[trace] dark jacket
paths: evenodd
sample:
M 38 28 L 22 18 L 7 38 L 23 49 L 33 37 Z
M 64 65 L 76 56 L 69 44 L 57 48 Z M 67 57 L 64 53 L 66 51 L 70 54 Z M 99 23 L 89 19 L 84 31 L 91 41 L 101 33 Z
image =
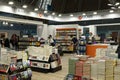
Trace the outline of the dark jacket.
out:
M 5 42 L 4 45 L 6 47 L 10 48 L 10 42 L 8 38 L 6 38 L 4 42 Z
M 118 53 L 118 59 L 120 59 L 120 43 L 117 48 L 116 53 Z
M 116 53 L 120 53 L 120 43 L 117 48 Z

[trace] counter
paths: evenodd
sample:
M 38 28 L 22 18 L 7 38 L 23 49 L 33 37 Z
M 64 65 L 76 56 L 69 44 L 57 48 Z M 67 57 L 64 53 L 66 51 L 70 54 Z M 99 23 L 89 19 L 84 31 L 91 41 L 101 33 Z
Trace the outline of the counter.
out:
M 91 57 L 95 57 L 96 55 L 96 49 L 99 48 L 107 48 L 109 44 L 94 44 L 90 45 L 87 45 L 86 48 L 86 55 L 89 55 Z

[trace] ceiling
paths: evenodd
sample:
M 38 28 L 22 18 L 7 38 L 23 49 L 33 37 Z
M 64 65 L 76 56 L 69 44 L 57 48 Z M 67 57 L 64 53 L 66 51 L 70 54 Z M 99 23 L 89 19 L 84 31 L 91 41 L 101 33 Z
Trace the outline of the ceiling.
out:
M 108 9 L 111 7 L 107 6 L 107 2 L 108 3 L 110 2 L 107 0 L 53 0 L 52 6 L 54 6 L 54 11 L 62 13 L 69 13 L 78 12 L 93 11 L 99 10 Z
M 26 4 L 32 8 L 38 7 L 40 11 L 41 10 L 45 10 L 48 9 L 50 11 L 60 13 L 70 13 L 81 12 L 92 11 L 101 10 L 110 9 L 111 7 L 106 4 L 112 3 L 113 4 L 116 2 L 120 2 L 120 0 L 13 0 L 14 2 L 20 5 Z M 0 0 L 2 2 L 7 2 L 11 0 L 9 0 Z
M 40 0 L 0 0 L 0 2 L 8 3 L 9 1 L 13 1 L 14 3 L 13 7 L 14 6 L 15 7 L 19 7 L 25 4 L 26 6 L 27 4 L 29 8 L 33 7 L 32 8 L 38 7 L 38 4 Z
M 114 5 L 114 7 L 118 7 L 119 5 L 116 6 L 115 4 L 118 2 L 120 2 L 120 0 L 52 0 L 52 4 L 53 10 L 54 11 L 61 13 L 69 13 L 80 12 L 93 11 L 100 10 L 111 9 L 111 6 L 108 6 L 108 4 L 112 4 L 112 8 Z

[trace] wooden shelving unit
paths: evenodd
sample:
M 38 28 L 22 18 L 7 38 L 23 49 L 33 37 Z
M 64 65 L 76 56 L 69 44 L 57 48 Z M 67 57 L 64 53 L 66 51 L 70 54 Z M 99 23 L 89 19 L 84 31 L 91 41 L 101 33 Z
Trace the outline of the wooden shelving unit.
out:
M 26 48 L 29 46 L 40 46 L 40 41 L 37 40 L 37 38 L 30 38 L 24 37 L 26 38 L 20 38 L 18 43 L 19 49 L 20 50 L 28 49 Z
M 73 36 L 77 37 L 77 29 L 75 28 L 57 28 L 56 31 L 56 41 L 58 45 L 59 43 L 62 47 L 62 51 L 66 51 L 64 52 L 68 51 L 66 52 L 73 51 L 73 50 L 72 46 L 73 48 L 72 42 L 72 38 Z

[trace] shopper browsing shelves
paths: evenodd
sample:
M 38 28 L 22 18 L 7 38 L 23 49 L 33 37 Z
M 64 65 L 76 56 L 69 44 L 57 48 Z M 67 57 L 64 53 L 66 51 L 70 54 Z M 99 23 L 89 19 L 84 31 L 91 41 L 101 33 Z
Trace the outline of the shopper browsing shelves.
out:
M 55 43 L 53 37 L 52 39 L 52 35 L 50 35 L 49 34 L 48 39 L 47 41 L 50 46 L 55 46 Z

